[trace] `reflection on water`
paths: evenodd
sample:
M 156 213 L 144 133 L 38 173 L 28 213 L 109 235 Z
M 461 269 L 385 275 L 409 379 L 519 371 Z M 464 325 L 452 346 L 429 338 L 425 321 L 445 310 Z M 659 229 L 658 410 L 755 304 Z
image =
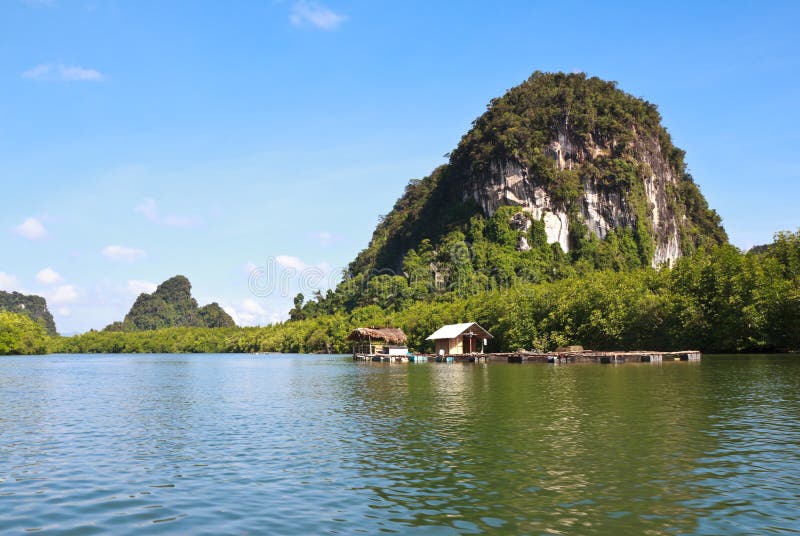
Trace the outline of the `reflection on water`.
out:
M 789 356 L 707 356 L 703 362 L 612 366 L 580 365 L 430 364 L 407 365 L 356 363 L 345 357 L 311 356 L 59 356 L 0 359 L 0 533 L 40 529 L 86 534 L 96 532 L 271 533 L 294 534 L 378 532 L 437 534 L 745 534 L 793 531 L 800 527 L 800 422 L 800 358 Z

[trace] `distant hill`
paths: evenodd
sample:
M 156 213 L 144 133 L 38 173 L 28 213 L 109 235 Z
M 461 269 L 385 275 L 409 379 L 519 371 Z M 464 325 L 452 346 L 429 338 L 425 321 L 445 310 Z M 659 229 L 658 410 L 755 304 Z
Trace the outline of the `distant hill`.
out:
M 774 246 L 774 244 L 764 244 L 762 245 L 757 245 L 750 248 L 747 252 L 749 254 L 761 254 L 768 253 Z
M 42 297 L 34 295 L 26 295 L 16 292 L 10 292 L 0 291 L 0 311 L 4 310 L 7 311 L 24 314 L 44 327 L 47 331 L 49 335 L 57 335 L 56 326 L 52 315 L 49 311 L 47 305 L 46 300 Z
M 191 284 L 185 276 L 178 275 L 165 281 L 151 294 L 141 293 L 122 322 L 115 322 L 107 327 L 105 331 L 141 331 L 180 326 L 193 327 L 230 327 L 235 326 L 233 319 L 216 302 L 200 307 L 195 299 L 191 295 Z

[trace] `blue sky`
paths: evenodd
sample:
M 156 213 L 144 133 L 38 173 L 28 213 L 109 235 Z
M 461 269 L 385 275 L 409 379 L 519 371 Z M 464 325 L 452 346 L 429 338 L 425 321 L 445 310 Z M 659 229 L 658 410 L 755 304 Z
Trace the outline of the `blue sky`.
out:
M 795 2 L 661 3 L 614 3 L 367 1 L 184 2 L 76 0 L 0 0 L 0 182 L 4 209 L 0 215 L 0 287 L 45 295 L 62 334 L 99 328 L 123 317 L 138 293 L 177 273 L 189 276 L 199 302 L 219 301 L 243 324 L 262 324 L 285 318 L 300 281 L 263 296 L 249 291 L 248 272 L 271 261 L 277 270 L 313 268 L 312 279 L 327 279 L 366 246 L 380 214 L 387 213 L 409 180 L 427 175 L 455 145 L 489 101 L 536 71 L 579 71 L 617 81 L 623 90 L 657 103 L 676 144 L 686 151 L 690 170 L 711 204 L 720 214 L 734 244 L 743 248 L 770 241 L 774 231 L 798 229 L 800 118 L 800 6 Z

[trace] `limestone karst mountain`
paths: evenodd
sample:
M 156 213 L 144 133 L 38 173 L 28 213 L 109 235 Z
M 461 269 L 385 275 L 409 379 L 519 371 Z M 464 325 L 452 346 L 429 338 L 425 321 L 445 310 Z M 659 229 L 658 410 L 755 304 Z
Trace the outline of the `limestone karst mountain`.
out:
M 608 250 L 613 257 L 621 249 L 635 247 L 641 266 L 667 263 L 704 245 L 728 242 L 716 211 L 711 210 L 686 168 L 683 151 L 673 145 L 655 105 L 621 91 L 616 84 L 580 74 L 537 73 L 501 97 L 491 101 L 486 112 L 477 119 L 451 155 L 448 162 L 423 179 L 411 181 L 403 195 L 376 228 L 369 246 L 349 265 L 350 277 L 369 270 L 391 269 L 400 272 L 406 254 L 427 238 L 436 247 L 448 233 L 459 230 L 469 233 L 469 222 L 476 217 L 489 219 L 502 207 L 517 207 L 520 214 L 532 222 L 536 233 L 543 227 L 548 244 L 556 244 L 574 260 Z M 517 250 L 527 249 L 529 225 L 509 222 L 518 231 Z M 604 261 L 590 260 L 601 268 Z
M 56 335 L 56 326 L 52 315 L 48 309 L 46 301 L 43 297 L 32 295 L 27 295 L 16 292 L 10 292 L 0 291 L 0 310 L 4 310 L 25 315 L 42 325 L 50 335 Z
M 235 325 L 233 320 L 216 302 L 200 307 L 191 294 L 191 284 L 185 276 L 178 275 L 165 281 L 151 294 L 143 293 L 139 295 L 123 322 L 116 322 L 107 327 L 106 331 L 138 331 L 180 326 L 197 327 L 230 327 Z

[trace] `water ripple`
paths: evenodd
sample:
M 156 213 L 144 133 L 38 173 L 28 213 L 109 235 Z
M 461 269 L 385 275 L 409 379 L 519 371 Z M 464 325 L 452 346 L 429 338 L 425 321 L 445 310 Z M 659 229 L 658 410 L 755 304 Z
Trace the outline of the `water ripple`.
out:
M 347 358 L 322 356 L 59 356 L 0 359 L 0 533 L 191 533 L 352 534 L 356 533 L 475 534 L 741 534 L 798 532 L 800 465 L 800 360 L 786 356 L 706 357 L 701 364 L 671 363 L 658 366 L 575 367 L 437 364 L 405 366 L 353 362 Z

